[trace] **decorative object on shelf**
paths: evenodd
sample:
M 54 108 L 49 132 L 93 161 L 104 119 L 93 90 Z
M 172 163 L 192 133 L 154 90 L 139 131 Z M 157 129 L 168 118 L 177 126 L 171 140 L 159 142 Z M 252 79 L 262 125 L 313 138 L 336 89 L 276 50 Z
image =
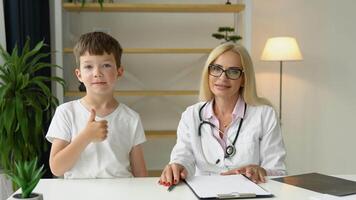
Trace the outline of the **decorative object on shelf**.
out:
M 238 35 L 229 35 L 236 30 L 232 27 L 219 27 L 218 30 L 219 33 L 213 33 L 212 36 L 217 39 L 222 39 L 226 40 L 223 42 L 227 42 L 231 41 L 235 43 L 239 40 L 243 38 L 242 37 Z
M 60 83 L 64 87 L 64 79 L 55 76 L 49 77 L 41 76 L 39 73 L 41 69 L 59 67 L 50 63 L 42 62 L 41 59 L 46 58 L 51 54 L 47 53 L 40 53 L 45 44 L 43 41 L 37 43 L 33 49 L 30 49 L 30 39 L 27 39 L 21 52 L 16 45 L 10 55 L 0 44 L 0 55 L 3 59 L 3 63 L 0 67 L 0 158 L 0 162 L 4 171 L 13 171 L 15 167 L 14 163 L 27 160 L 31 160 L 35 157 L 39 157 L 45 148 L 44 143 L 44 126 L 45 120 L 50 120 L 55 109 L 58 104 L 58 99 L 52 93 L 49 86 L 45 83 L 54 82 Z
M 282 69 L 282 62 L 285 61 L 295 61 L 302 60 L 303 58 L 298 45 L 296 39 L 291 37 L 272 37 L 274 38 L 269 38 L 266 43 L 264 49 L 262 53 L 261 60 L 270 61 L 279 61 L 280 63 L 280 80 L 279 87 L 280 85 L 279 100 L 279 120 L 281 124 L 282 122 L 282 74 L 283 76 Z
M 34 159 L 30 161 L 21 161 L 15 162 L 15 167 L 13 171 L 6 172 L 6 173 L 15 184 L 20 188 L 21 188 L 22 193 L 13 195 L 13 199 L 17 199 L 38 200 L 43 200 L 43 198 L 42 194 L 36 193 L 32 193 L 32 192 L 38 183 L 44 173 L 43 164 L 42 166 L 38 168 L 38 161 L 36 157 L 35 159 Z
M 231 2 L 228 0 L 227 0 L 225 4 L 227 5 L 231 5 Z
M 72 2 L 74 1 L 74 3 L 80 2 L 81 3 L 81 7 L 84 7 L 87 1 L 87 0 L 70 0 L 67 2 Z M 93 0 L 93 2 L 95 2 L 99 3 L 101 9 L 103 9 L 103 6 L 104 0 Z M 109 0 L 109 3 L 113 3 L 113 0 Z

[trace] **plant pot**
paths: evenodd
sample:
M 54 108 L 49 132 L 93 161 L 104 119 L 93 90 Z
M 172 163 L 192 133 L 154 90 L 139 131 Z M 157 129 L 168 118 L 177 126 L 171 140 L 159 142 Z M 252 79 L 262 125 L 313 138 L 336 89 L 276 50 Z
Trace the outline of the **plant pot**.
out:
M 12 199 L 15 200 L 21 199 L 24 200 L 22 199 L 28 200 L 43 200 L 43 195 L 39 193 L 31 193 L 29 198 L 22 198 L 21 195 L 22 194 L 16 194 L 12 196 Z

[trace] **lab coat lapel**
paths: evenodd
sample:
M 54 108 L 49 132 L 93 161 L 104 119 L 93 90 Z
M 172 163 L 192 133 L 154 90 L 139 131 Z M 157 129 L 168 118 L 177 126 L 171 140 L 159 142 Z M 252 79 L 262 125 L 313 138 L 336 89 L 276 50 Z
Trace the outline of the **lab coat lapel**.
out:
M 214 136 L 213 135 L 211 126 L 207 124 L 203 124 L 201 128 L 201 132 L 202 148 L 205 158 L 209 163 L 216 164 L 216 162 L 218 159 L 222 160 L 224 156 L 224 152 L 221 146 Z

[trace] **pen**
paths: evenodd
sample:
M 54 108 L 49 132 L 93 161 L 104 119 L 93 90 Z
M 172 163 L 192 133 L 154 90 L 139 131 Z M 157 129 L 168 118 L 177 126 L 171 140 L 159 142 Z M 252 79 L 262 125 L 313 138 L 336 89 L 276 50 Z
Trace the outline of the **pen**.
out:
M 168 187 L 167 191 L 169 192 L 173 190 L 176 185 L 177 184 L 172 184 L 172 185 Z

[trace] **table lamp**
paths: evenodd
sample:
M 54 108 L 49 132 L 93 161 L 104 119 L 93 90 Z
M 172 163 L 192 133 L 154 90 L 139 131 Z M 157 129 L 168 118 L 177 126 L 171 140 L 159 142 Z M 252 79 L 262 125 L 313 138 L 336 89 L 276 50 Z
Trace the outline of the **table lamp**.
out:
M 272 37 L 274 38 L 269 38 L 266 43 L 264 49 L 262 53 L 261 60 L 268 61 L 279 61 L 280 63 L 280 82 L 279 87 L 280 85 L 279 100 L 279 116 L 280 124 L 282 121 L 282 67 L 283 61 L 294 61 L 301 60 L 303 59 L 299 48 L 296 39 L 291 37 Z

